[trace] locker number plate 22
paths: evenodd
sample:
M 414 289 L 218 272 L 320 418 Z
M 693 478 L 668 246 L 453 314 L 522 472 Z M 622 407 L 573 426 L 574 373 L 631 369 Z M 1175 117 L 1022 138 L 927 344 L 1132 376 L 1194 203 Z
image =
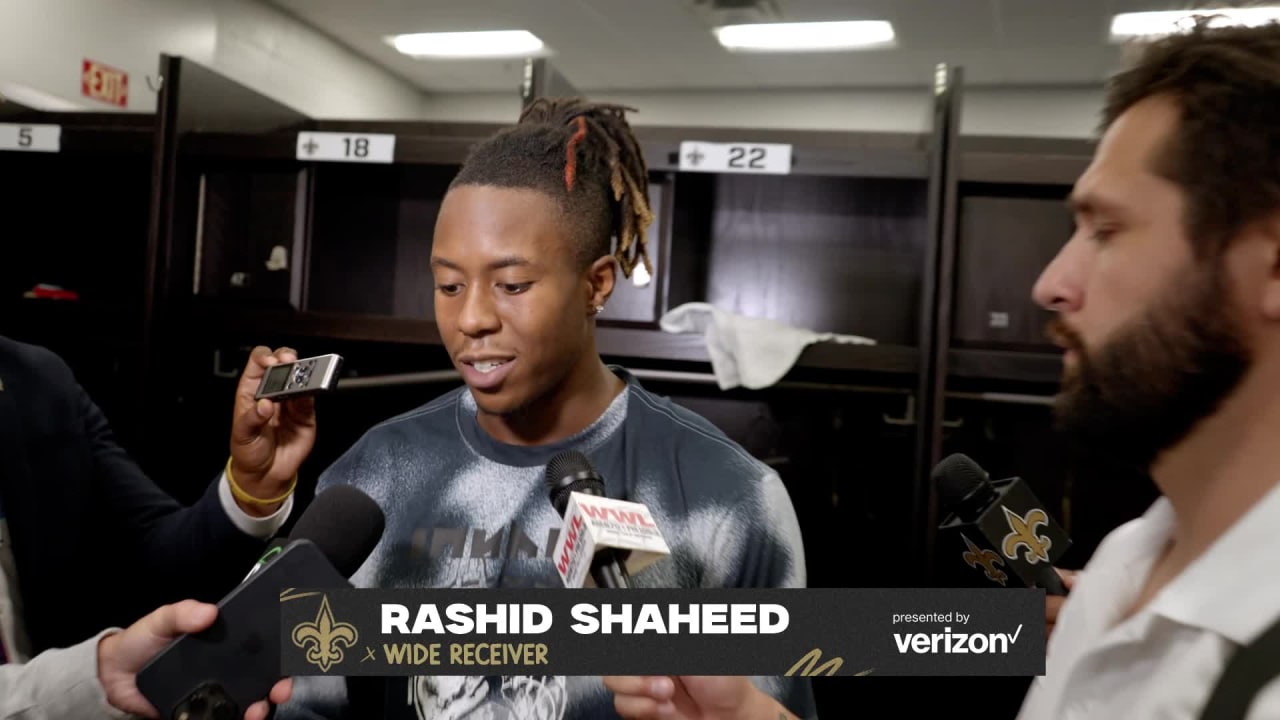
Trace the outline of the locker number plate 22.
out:
M 792 168 L 792 146 L 787 144 L 725 143 L 717 143 L 694 141 L 683 141 L 680 148 L 679 170 L 684 171 L 734 173 L 789 174 Z
M 395 135 L 387 134 L 361 134 L 326 132 L 300 132 L 297 138 L 296 159 L 307 161 L 354 162 L 375 163 L 392 163 L 394 159 Z

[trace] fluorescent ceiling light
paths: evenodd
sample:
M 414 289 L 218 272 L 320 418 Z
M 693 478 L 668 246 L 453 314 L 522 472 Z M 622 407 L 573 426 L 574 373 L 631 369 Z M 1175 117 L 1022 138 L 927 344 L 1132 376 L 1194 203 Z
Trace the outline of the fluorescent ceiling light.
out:
M 408 34 L 389 37 L 385 39 L 401 53 L 418 58 L 454 59 L 459 58 L 500 58 L 537 56 L 545 53 L 545 44 L 537 37 L 526 30 L 507 30 L 501 31 L 450 32 Z
M 837 51 L 892 46 L 895 36 L 892 26 L 888 21 L 840 21 L 836 22 L 819 22 L 733 25 L 717 28 L 713 31 L 722 45 L 732 51 L 765 52 L 808 51 Z
M 1111 37 L 1112 41 L 1134 38 L 1162 36 L 1177 33 L 1189 27 L 1196 16 L 1216 16 L 1209 23 L 1211 27 L 1260 25 L 1280 19 L 1280 6 L 1232 9 L 1140 12 L 1118 14 L 1112 18 Z

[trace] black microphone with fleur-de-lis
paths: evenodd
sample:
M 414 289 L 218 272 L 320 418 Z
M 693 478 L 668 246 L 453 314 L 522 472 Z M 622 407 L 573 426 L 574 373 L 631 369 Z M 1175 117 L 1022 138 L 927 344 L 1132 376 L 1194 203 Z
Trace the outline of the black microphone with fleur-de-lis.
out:
M 310 665 L 324 674 L 339 669 L 358 640 L 357 626 L 336 617 L 325 590 L 352 588 L 349 578 L 359 570 L 381 540 L 385 527 L 385 514 L 377 502 L 356 487 L 339 484 L 319 492 L 297 522 L 287 540 L 271 544 L 246 579 L 218 602 L 218 616 L 207 630 L 179 637 L 137 673 L 137 688 L 166 720 L 220 720 L 224 717 L 239 718 L 252 703 L 264 698 L 280 677 L 283 650 L 287 647 L 301 651 Z M 282 611 L 289 608 L 308 609 L 308 619 L 289 627 L 289 644 L 282 644 Z
M 1023 479 L 1016 477 L 993 481 L 985 470 L 968 456 L 956 452 L 936 465 L 932 474 L 943 519 L 938 528 L 937 546 L 942 555 L 954 551 L 965 565 L 943 564 L 944 577 L 960 585 L 972 584 L 1044 588 L 1049 595 L 1067 595 L 1067 590 L 1054 566 L 1071 546 L 1070 537 L 1048 512 Z

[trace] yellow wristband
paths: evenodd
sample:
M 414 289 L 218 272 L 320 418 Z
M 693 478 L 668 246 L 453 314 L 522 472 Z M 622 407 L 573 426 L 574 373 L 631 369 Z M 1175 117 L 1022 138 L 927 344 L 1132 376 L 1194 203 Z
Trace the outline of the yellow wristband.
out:
M 284 502 L 295 490 L 298 480 L 298 475 L 296 472 L 289 486 L 285 493 L 278 497 L 269 499 L 263 499 L 252 496 L 238 486 L 235 481 L 231 470 L 232 458 L 229 458 L 225 470 L 233 496 L 238 500 L 250 504 L 260 506 L 269 506 Z

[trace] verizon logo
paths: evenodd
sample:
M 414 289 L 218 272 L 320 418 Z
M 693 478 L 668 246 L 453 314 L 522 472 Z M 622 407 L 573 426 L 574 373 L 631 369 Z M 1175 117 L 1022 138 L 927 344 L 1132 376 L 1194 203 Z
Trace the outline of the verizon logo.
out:
M 566 541 L 557 564 L 557 568 L 561 575 L 566 575 L 568 572 L 568 567 L 571 553 L 575 548 L 583 526 L 582 515 L 574 515 L 567 532 Z
M 1015 644 L 1023 627 L 1020 623 L 1014 633 L 952 633 L 950 627 L 944 628 L 944 633 L 895 633 L 894 638 L 900 653 L 913 652 L 917 654 L 979 654 L 1008 653 L 1010 645 Z
M 615 508 L 603 508 L 584 502 L 581 507 L 583 511 L 594 520 L 613 520 L 621 523 L 649 527 L 656 527 L 642 513 L 634 511 L 621 511 Z

